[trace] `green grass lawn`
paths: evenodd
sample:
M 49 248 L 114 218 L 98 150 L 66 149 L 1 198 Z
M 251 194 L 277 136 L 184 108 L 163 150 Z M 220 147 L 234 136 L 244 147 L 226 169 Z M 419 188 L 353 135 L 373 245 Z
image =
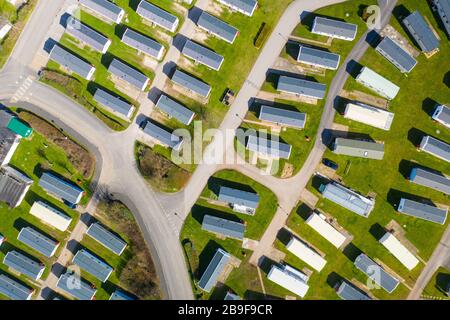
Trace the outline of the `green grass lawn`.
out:
M 425 260 L 429 258 L 446 227 L 397 213 L 395 208 L 401 196 L 431 199 L 435 203 L 449 205 L 449 197 L 442 193 L 410 183 L 405 179 L 415 162 L 449 175 L 448 164 L 432 156 L 417 151 L 415 146 L 424 133 L 434 136 L 446 142 L 450 142 L 450 134 L 447 129 L 431 120 L 430 113 L 434 106 L 434 101 L 444 103 L 448 102 L 448 89 L 443 80 L 448 69 L 442 68 L 446 63 L 450 48 L 447 41 L 441 41 L 440 52 L 429 60 L 420 55 L 416 68 L 406 77 L 370 47 L 360 62 L 378 72 L 401 87 L 400 93 L 391 104 L 390 109 L 395 115 L 391 130 L 387 132 L 345 119 L 337 113 L 335 121 L 341 124 L 349 126 L 349 131 L 367 134 L 374 140 L 385 141 L 385 157 L 381 161 L 339 156 L 327 150 L 325 156 L 339 164 L 338 174 L 342 177 L 344 184 L 363 194 L 373 192 L 376 196 L 375 208 L 368 218 L 363 218 L 328 201 L 321 198 L 316 207 L 334 216 L 341 225 L 354 236 L 351 249 L 353 253 L 362 251 L 372 258 L 377 258 L 403 277 L 409 285 L 414 283 L 423 267 L 422 262 L 410 272 L 378 242 L 379 231 L 392 220 L 397 221 L 406 231 L 405 237 L 419 250 L 418 255 Z M 354 278 L 364 281 L 365 276 L 355 269 L 347 257 L 355 255 L 341 253 L 328 244 L 310 229 L 303 227 L 305 221 L 295 211 L 290 218 L 288 225 L 325 253 L 328 264 L 319 275 L 314 274 L 311 281 L 315 289 L 307 293 L 311 298 L 316 297 L 328 298 L 336 297 L 330 286 L 324 285 L 333 272 L 347 278 Z M 400 1 L 399 5 L 403 4 L 410 11 L 417 9 L 429 19 L 438 31 L 442 39 L 446 39 L 443 31 L 437 28 L 437 24 L 427 3 L 419 1 Z M 371 291 L 375 296 L 381 299 L 405 298 L 408 291 L 405 286 L 400 286 L 391 295 L 379 290 Z M 308 189 L 317 195 L 318 178 L 309 182 Z M 391 23 L 398 31 L 404 32 L 394 16 Z M 288 255 L 287 260 L 302 268 L 300 261 Z M 351 78 L 346 88 L 360 88 Z M 277 247 L 284 247 L 279 241 Z
M 13 24 L 13 28 L 10 31 L 7 36 L 0 41 L 0 70 L 7 61 L 21 33 L 27 22 L 37 3 L 37 0 L 29 0 L 28 3 L 21 6 L 19 10 L 15 9 L 17 8 L 11 4 L 6 0 L 0 0 L 0 17 L 3 17 L 7 19 Z
M 242 297 L 252 295 L 251 291 L 259 292 L 261 290 L 257 278 L 256 269 L 247 263 L 251 252 L 241 248 L 241 242 L 233 239 L 219 239 L 212 234 L 201 230 L 201 223 L 205 214 L 209 214 L 235 220 L 240 219 L 246 222 L 245 238 L 259 240 L 272 218 L 277 208 L 277 201 L 275 195 L 269 190 L 256 182 L 237 172 L 229 170 L 217 172 L 208 182 L 208 186 L 202 192 L 201 197 L 193 208 L 185 223 L 181 233 L 180 239 L 185 250 L 191 275 L 193 274 L 194 282 L 198 281 L 217 248 L 221 247 L 239 259 L 243 260 L 239 268 L 233 270 L 225 283 L 226 287 L 216 289 L 210 294 L 203 293 L 194 286 L 194 291 L 198 298 L 205 299 L 209 298 L 222 299 L 226 288 L 231 288 Z M 225 207 L 214 205 L 208 202 L 203 198 L 217 199 L 217 192 L 221 185 L 257 192 L 260 197 L 260 203 L 254 216 L 236 213 Z
M 295 175 L 301 168 L 304 162 L 308 156 L 311 149 L 313 147 L 322 111 L 322 108 L 317 106 L 299 103 L 299 102 L 275 99 L 275 106 L 283 109 L 297 111 L 308 114 L 307 115 L 305 128 L 301 130 L 293 128 L 285 128 L 281 130 L 281 132 L 273 134 L 280 137 L 280 142 L 284 142 L 291 145 L 292 147 L 291 155 L 289 159 L 280 159 L 278 170 L 274 173 L 277 177 L 281 176 L 286 165 L 292 166 L 292 175 Z M 260 106 L 253 106 L 248 113 L 246 117 L 248 120 L 255 121 L 259 121 L 258 118 Z M 243 123 L 240 127 L 248 129 L 270 129 L 268 127 L 251 123 Z M 247 155 L 247 160 L 249 151 L 246 151 Z M 307 141 L 307 137 L 309 137 L 309 141 Z
M 74 181 L 78 179 L 86 183 L 78 172 L 74 168 L 68 160 L 63 150 L 55 145 L 47 141 L 35 131 L 30 138 L 22 140 L 9 165 L 21 171 L 34 180 L 34 183 L 28 192 L 25 198 L 19 207 L 11 209 L 4 203 L 0 203 L 0 233 L 9 240 L 0 247 L 0 259 L 2 262 L 6 253 L 11 250 L 16 250 L 41 261 L 47 266 L 42 279 L 45 279 L 48 275 L 52 264 L 61 251 L 70 232 L 78 221 L 79 217 L 78 213 L 70 209 L 58 200 L 48 195 L 43 189 L 38 186 L 38 181 L 43 169 L 48 169 Z M 54 257 L 48 258 L 28 247 L 17 240 L 18 234 L 22 227 L 31 226 L 61 243 L 59 248 Z M 33 203 L 39 200 L 48 203 L 71 216 L 73 220 L 67 232 L 61 232 L 43 223 L 37 218 L 28 213 Z M 19 279 L 28 285 L 37 286 L 25 277 L 20 275 Z M 1 272 L 7 272 L 7 267 L 0 263 L 0 268 Z
M 447 295 L 446 291 L 450 282 L 450 273 L 446 268 L 440 267 L 435 273 L 430 281 L 422 292 L 422 296 L 426 299 L 449 299 L 448 295 Z

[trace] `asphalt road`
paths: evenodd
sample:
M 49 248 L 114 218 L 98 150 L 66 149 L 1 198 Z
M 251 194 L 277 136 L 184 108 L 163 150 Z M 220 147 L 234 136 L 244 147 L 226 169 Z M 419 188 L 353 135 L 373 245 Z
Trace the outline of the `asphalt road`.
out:
M 28 109 L 51 120 L 87 147 L 97 158 L 96 174 L 94 184 L 114 195 L 116 199 L 123 201 L 133 212 L 149 245 L 158 273 L 165 298 L 172 299 L 192 299 L 193 295 L 182 249 L 179 240 L 179 233 L 185 217 L 201 192 L 211 174 L 220 169 L 230 167 L 245 172 L 253 178 L 271 188 L 279 199 L 280 209 L 265 235 L 255 255 L 263 254 L 271 244 L 272 232 L 283 223 L 282 215 L 297 202 L 300 193 L 313 173 L 325 150 L 320 140 L 316 140 L 313 150 L 299 173 L 291 179 L 280 181 L 272 176 L 263 176 L 253 167 L 246 165 L 211 165 L 206 162 L 200 164 L 184 191 L 173 195 L 162 194 L 152 191 L 137 170 L 134 157 L 134 144 L 139 132 L 137 124 L 131 125 L 129 129 L 121 133 L 113 132 L 86 110 L 56 91 L 35 81 L 36 55 L 41 54 L 43 45 L 56 24 L 49 17 L 57 17 L 64 5 L 71 4 L 74 0 L 69 0 L 65 2 L 41 0 L 28 25 L 25 29 L 8 63 L 0 75 L 0 99 L 4 104 L 11 105 L 11 98 L 16 97 L 18 101 L 14 105 Z M 321 7 L 341 2 L 345 0 L 321 0 L 313 1 L 297 0 L 290 5 L 270 36 L 252 70 L 219 128 L 220 132 L 236 129 L 247 111 L 249 101 L 255 96 L 266 77 L 266 72 L 275 62 L 291 33 L 300 20 L 300 13 L 307 11 L 314 11 Z M 319 133 L 330 126 L 334 117 L 333 102 L 349 75 L 342 66 L 330 87 L 324 112 L 321 120 Z M 215 139 L 205 150 L 205 155 L 216 153 L 223 155 L 228 151 L 232 153 L 233 147 L 231 142 L 221 145 L 219 139 Z M 350 59 L 357 61 L 369 46 L 362 38 L 356 45 L 343 65 L 347 64 Z M 383 24 L 387 22 L 396 1 L 390 1 L 383 9 Z M 159 87 L 164 82 L 163 68 L 159 67 L 155 83 Z M 192 27 L 183 27 L 183 34 L 190 36 L 193 26 L 192 22 L 188 22 Z M 171 61 L 177 59 L 177 54 L 174 50 L 166 59 Z M 201 5 L 207 5 L 207 0 L 200 0 Z

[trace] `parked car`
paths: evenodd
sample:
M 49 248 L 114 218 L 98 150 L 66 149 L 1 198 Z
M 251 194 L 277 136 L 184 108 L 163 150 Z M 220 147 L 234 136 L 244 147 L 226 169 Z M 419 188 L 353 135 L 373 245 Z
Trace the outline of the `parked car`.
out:
M 338 168 L 338 164 L 329 159 L 324 158 L 322 161 L 323 164 L 328 167 L 334 170 L 337 170 Z

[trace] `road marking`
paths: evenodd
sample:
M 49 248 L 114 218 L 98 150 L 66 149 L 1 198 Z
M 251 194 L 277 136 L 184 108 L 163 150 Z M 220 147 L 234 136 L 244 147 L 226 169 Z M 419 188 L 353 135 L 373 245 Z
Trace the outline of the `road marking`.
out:
M 34 80 L 33 80 L 32 76 L 28 76 L 19 88 L 12 97 L 10 101 L 13 103 L 15 103 L 22 99 L 32 84 Z

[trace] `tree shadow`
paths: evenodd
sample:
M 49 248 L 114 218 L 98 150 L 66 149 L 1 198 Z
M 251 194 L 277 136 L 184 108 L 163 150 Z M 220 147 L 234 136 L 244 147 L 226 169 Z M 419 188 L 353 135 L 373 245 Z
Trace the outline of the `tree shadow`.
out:
M 412 128 L 408 131 L 407 138 L 415 147 L 419 147 L 421 143 L 423 137 L 428 135 L 426 133 L 416 128 Z
M 181 52 L 186 43 L 189 39 L 185 36 L 178 33 L 173 39 L 172 44 L 175 48 Z
M 443 78 L 443 83 L 448 87 L 446 88 L 450 88 L 450 71 L 446 72 Z
M 344 278 L 337 273 L 333 271 L 327 277 L 326 282 L 331 288 L 335 289 L 341 282 L 345 280 L 345 278 Z
M 192 216 L 199 224 L 202 224 L 205 215 L 209 215 L 220 218 L 237 222 L 242 222 L 241 218 L 240 220 L 236 215 L 222 211 L 207 207 L 200 206 L 198 205 L 194 205 L 191 210 Z
M 136 102 L 131 102 L 121 96 L 118 96 L 117 93 L 97 83 L 91 81 L 91 82 L 88 83 L 87 88 L 88 93 L 94 96 L 96 91 L 99 89 L 100 89 L 106 92 L 115 97 L 117 97 L 121 100 L 129 104 L 136 104 Z
M 350 261 L 354 262 L 356 259 L 363 251 L 361 250 L 351 242 L 343 249 L 343 253 Z
M 219 248 L 223 249 L 222 246 L 213 240 L 210 240 L 206 245 L 203 250 L 199 255 L 199 262 L 197 270 L 194 271 L 194 278 L 199 281 L 201 277 L 211 261 L 216 252 Z
M 287 229 L 283 228 L 281 228 L 278 232 L 276 236 L 277 239 L 285 246 L 289 243 L 293 236 Z
M 385 234 L 386 233 L 386 229 L 378 223 L 375 223 L 370 227 L 369 232 L 377 241 L 381 239 Z
M 281 298 L 276 296 L 264 294 L 264 293 L 251 290 L 247 290 L 244 294 L 244 300 L 285 300 Z
M 427 98 L 423 100 L 422 105 L 422 109 L 427 115 L 432 116 L 438 104 L 439 103 L 432 99 L 427 97 Z
M 448 295 L 448 289 L 450 285 L 450 274 L 446 273 L 439 272 L 436 277 L 436 279 L 435 288 L 439 290 L 441 292 L 447 295 Z
M 353 101 L 347 98 L 340 96 L 336 96 L 333 105 L 334 109 L 341 115 L 343 116 L 344 115 L 347 104 L 353 102 Z
M 347 73 L 354 78 L 356 78 L 359 74 L 364 66 L 358 62 L 352 59 L 347 63 L 346 68 Z
M 51 38 L 48 38 L 44 43 L 43 49 L 46 53 L 50 54 L 50 53 L 56 44 L 58 44 L 59 43 L 55 40 Z
M 266 256 L 263 256 L 259 259 L 258 264 L 258 265 L 261 271 L 266 275 L 270 272 L 272 265 L 280 265 Z
M 210 300 L 224 300 L 225 295 L 226 297 L 227 292 L 231 291 L 231 288 L 227 285 L 223 283 L 219 282 L 218 282 L 212 292 L 210 296 Z
M 218 196 L 219 195 L 220 187 L 226 187 L 240 190 L 253 193 L 258 193 L 249 185 L 240 183 L 240 182 L 233 181 L 220 178 L 212 176 L 212 177 L 208 179 L 207 185 L 209 190 L 211 190 L 214 194 Z
M 138 6 L 141 1 L 142 0 L 130 0 L 128 6 L 129 4 L 129 7 L 133 9 L 135 11 L 136 11 Z
M 313 188 L 320 192 L 320 187 L 323 185 L 327 184 L 331 182 L 331 180 L 326 178 L 326 177 L 319 175 L 318 176 L 317 174 L 312 177 L 311 182 Z
M 313 212 L 313 209 L 308 206 L 307 204 L 303 203 L 297 208 L 296 213 L 304 220 L 306 221 Z
M 285 48 L 286 53 L 292 58 L 293 58 L 296 62 L 299 54 L 300 44 L 294 41 L 289 40 L 286 45 Z
M 387 197 L 387 202 L 396 210 L 401 199 L 403 198 L 421 203 L 433 206 L 435 206 L 433 202 L 431 200 L 415 194 L 411 194 L 406 192 L 391 188 L 388 192 Z
M 188 13 L 188 18 L 196 24 L 197 24 L 200 17 L 203 12 L 203 10 L 195 6 L 191 8 Z
M 378 45 L 381 42 L 382 38 L 380 34 L 374 30 L 368 32 L 366 37 L 366 41 L 371 47 L 375 49 Z
M 301 25 L 305 26 L 311 32 L 315 17 L 321 17 L 331 19 L 336 21 L 340 21 L 345 22 L 345 20 L 343 19 L 331 16 L 319 14 L 312 12 L 307 11 L 303 11 L 301 15 L 300 16 L 300 21 Z

